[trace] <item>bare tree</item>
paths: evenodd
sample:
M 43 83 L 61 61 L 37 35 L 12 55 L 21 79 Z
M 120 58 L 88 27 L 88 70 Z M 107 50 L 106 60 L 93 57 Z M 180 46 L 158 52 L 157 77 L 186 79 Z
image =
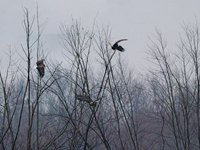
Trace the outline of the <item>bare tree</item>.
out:
M 150 81 L 151 88 L 152 90 L 153 102 L 155 105 L 154 110 L 155 114 L 158 118 L 158 123 L 160 130 L 161 141 L 162 145 L 162 149 L 170 148 L 179 149 L 194 149 L 199 148 L 199 144 L 195 144 L 199 142 L 198 133 L 199 128 L 198 123 L 199 119 L 197 119 L 199 114 L 198 101 L 198 82 L 199 78 L 198 71 L 198 65 L 199 55 L 198 44 L 199 42 L 198 27 L 193 25 L 191 29 L 189 26 L 184 26 L 183 28 L 186 34 L 186 40 L 181 36 L 181 42 L 178 46 L 179 50 L 175 55 L 171 55 L 167 50 L 167 44 L 162 35 L 157 29 L 156 31 L 157 35 L 155 36 L 157 41 L 153 41 L 151 38 L 152 46 L 149 46 L 151 56 L 153 61 L 157 66 L 157 70 L 151 71 L 152 78 Z M 196 137 L 198 138 L 193 138 L 195 135 L 194 127 L 197 131 Z

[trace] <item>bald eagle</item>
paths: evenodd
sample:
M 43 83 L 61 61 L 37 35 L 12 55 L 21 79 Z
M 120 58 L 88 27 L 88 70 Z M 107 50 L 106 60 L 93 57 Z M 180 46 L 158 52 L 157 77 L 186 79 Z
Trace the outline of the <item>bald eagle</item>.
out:
M 39 61 L 38 60 L 36 64 L 37 64 L 36 70 L 37 69 L 41 78 L 44 76 L 45 72 L 44 68 L 45 68 L 44 62 L 43 64 L 44 59 L 43 59 Z
M 93 101 L 89 96 L 80 95 L 76 95 L 76 98 L 81 101 L 84 101 L 88 103 L 93 107 L 95 108 L 97 103 L 95 102 L 97 101 Z
M 128 39 L 120 39 L 122 40 L 118 40 L 118 41 L 113 44 L 115 45 L 112 45 L 109 41 L 109 44 L 113 50 L 118 50 L 122 52 L 126 51 L 125 50 L 122 46 L 118 45 L 119 42 L 127 40 Z

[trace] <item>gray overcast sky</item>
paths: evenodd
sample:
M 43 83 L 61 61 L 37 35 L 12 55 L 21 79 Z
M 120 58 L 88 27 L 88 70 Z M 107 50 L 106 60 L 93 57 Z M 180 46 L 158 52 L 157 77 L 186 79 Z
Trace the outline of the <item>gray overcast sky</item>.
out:
M 105 25 L 105 26 L 109 25 L 112 30 L 112 42 L 122 38 L 127 38 L 128 40 L 122 44 L 126 51 L 122 54 L 129 59 L 129 66 L 133 66 L 138 70 L 139 70 L 146 66 L 146 56 L 145 52 L 147 49 L 147 44 L 149 41 L 147 36 L 153 33 L 156 26 L 161 31 L 171 45 L 178 43 L 179 35 L 182 31 L 181 24 L 182 26 L 184 21 L 186 23 L 191 22 L 195 22 L 195 16 L 199 22 L 200 20 L 200 0 L 55 0 L 40 0 L 36 1 L 32 0 L 18 0 L 14 1 L 8 0 L 0 0 L 0 48 L 1 54 L 0 58 L 3 58 L 5 54 L 2 52 L 8 50 L 9 45 L 14 46 L 18 49 L 24 38 L 25 33 L 22 27 L 23 15 L 23 7 L 29 8 L 30 13 L 30 17 L 36 14 L 36 7 L 38 2 L 40 18 L 40 22 L 44 22 L 47 18 L 48 22 L 45 28 L 43 35 L 43 41 L 47 41 L 45 47 L 53 52 L 62 47 L 59 44 L 57 35 L 59 32 L 59 27 L 62 22 L 70 25 L 72 17 L 81 21 L 84 27 L 89 28 L 92 26 L 95 17 L 97 16 L 96 21 L 100 26 Z

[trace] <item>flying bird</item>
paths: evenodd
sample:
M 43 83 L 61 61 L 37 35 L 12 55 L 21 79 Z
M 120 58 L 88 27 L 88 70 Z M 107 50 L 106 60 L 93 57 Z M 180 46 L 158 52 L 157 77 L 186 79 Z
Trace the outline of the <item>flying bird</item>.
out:
M 43 59 L 39 61 L 38 60 L 36 64 L 37 64 L 36 70 L 37 69 L 41 78 L 44 76 L 45 72 L 44 68 L 45 70 L 45 66 L 43 62 L 45 60 Z
M 114 50 L 118 50 L 122 52 L 126 51 L 125 50 L 121 45 L 118 45 L 119 42 L 127 40 L 128 39 L 120 39 L 122 40 L 118 40 L 118 41 L 113 44 L 115 45 L 112 45 L 109 41 L 109 44 L 112 48 Z
M 89 96 L 80 95 L 76 95 L 76 98 L 81 101 L 84 101 L 88 103 L 93 107 L 95 108 L 97 103 L 95 102 L 97 101 L 93 101 Z

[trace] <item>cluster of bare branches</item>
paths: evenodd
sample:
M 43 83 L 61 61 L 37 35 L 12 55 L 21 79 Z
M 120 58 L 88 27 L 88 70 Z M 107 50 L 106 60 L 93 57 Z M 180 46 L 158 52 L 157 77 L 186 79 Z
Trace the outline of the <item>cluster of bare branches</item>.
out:
M 156 29 L 156 40 L 152 41 L 152 45 L 149 47 L 152 60 L 157 66 L 151 73 L 151 78 L 149 78 L 150 88 L 150 93 L 152 93 L 152 101 L 154 106 L 152 112 L 157 119 L 158 127 L 158 134 L 160 137 L 160 141 L 159 141 L 161 149 L 200 149 L 200 138 L 199 134 L 200 128 L 199 119 L 199 87 L 200 89 L 199 80 L 199 28 L 196 22 L 196 24 L 183 25 L 185 36 L 181 36 L 180 44 L 177 45 L 178 51 L 174 54 L 170 54 L 167 48 L 167 43 L 160 32 Z
M 127 66 L 128 65 L 121 52 L 114 50 L 117 49 L 124 51 L 123 47 L 117 47 L 119 41 L 110 47 L 109 42 L 111 42 L 111 31 L 109 27 L 100 29 L 96 26 L 95 21 L 91 30 L 84 29 L 81 22 L 73 20 L 70 26 L 62 24 L 60 28 L 60 41 L 64 49 L 63 54 L 68 66 L 59 63 L 46 61 L 47 53 L 43 49 L 43 45 L 40 41 L 43 29 L 46 23 L 40 25 L 38 14 L 30 20 L 28 9 L 24 9 L 24 27 L 26 35 L 26 45 L 20 45 L 24 56 L 19 54 L 20 58 L 26 63 L 26 67 L 17 66 L 18 63 L 14 62 L 12 52 L 10 52 L 8 65 L 4 73 L 0 72 L 0 149 L 25 149 L 29 150 L 34 149 L 86 149 L 119 149 L 126 150 L 175 149 L 179 150 L 200 149 L 200 116 L 199 112 L 200 102 L 199 57 L 199 29 L 197 24 L 190 24 L 183 27 L 185 34 L 177 46 L 178 52 L 174 54 L 170 53 L 167 48 L 167 43 L 160 32 L 156 29 L 155 39 L 150 38 L 151 44 L 149 44 L 149 55 L 154 65 L 147 75 L 148 77 L 139 75 Z M 32 69 L 36 62 L 45 58 L 45 63 L 49 63 L 47 68 L 43 63 L 39 63 L 39 73 Z M 35 40 L 32 40 L 33 28 L 35 24 L 37 28 L 37 36 Z M 46 69 L 45 74 L 40 69 Z M 32 65 L 34 56 L 36 59 Z

